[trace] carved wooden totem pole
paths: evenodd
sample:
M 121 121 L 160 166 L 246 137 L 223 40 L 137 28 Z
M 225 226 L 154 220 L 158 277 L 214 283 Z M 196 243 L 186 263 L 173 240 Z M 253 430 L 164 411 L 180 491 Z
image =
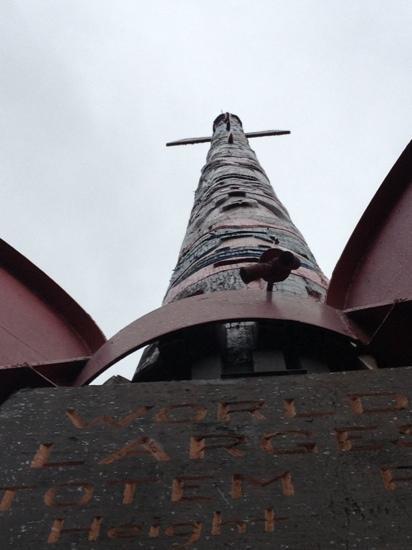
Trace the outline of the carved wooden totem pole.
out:
M 0 240 L 0 357 L 1 397 L 0 549 L 82 548 L 207 549 L 410 549 L 412 531 L 406 510 L 411 501 L 411 450 L 412 348 L 409 335 L 412 316 L 412 286 L 409 271 L 412 260 L 412 145 L 407 147 L 382 184 L 353 233 L 328 284 L 305 241 L 274 192 L 247 139 L 289 133 L 282 131 L 244 133 L 240 118 L 227 112 L 214 120 L 212 137 L 187 139 L 167 145 L 211 142 L 181 251 L 162 307 L 131 323 L 107 341 L 90 317 L 59 286 L 5 242 Z M 124 357 L 146 346 L 132 383 L 117 376 L 104 386 L 87 385 L 99 374 Z

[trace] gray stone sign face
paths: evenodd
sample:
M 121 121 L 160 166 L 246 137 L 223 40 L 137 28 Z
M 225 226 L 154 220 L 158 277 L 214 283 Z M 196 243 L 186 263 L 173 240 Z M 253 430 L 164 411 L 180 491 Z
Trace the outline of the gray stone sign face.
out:
M 200 382 L 143 383 L 72 389 L 41 389 L 20 391 L 0 408 L 2 468 L 0 474 L 0 548 L 140 548 L 149 549 L 170 548 L 211 549 L 215 548 L 328 549 L 404 549 L 412 547 L 408 509 L 412 485 L 412 422 L 410 414 L 412 368 L 393 370 Z

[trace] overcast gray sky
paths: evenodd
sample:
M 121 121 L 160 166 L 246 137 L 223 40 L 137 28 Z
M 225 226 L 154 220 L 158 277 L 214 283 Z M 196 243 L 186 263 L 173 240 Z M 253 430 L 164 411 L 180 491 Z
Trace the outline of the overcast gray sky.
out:
M 160 305 L 183 237 L 207 144 L 165 149 L 166 140 L 210 134 L 213 119 L 223 110 L 239 114 L 247 131 L 277 128 L 293 130 L 291 135 L 250 141 L 279 196 L 304 235 L 328 277 L 365 207 L 411 137 L 412 108 L 411 0 L 217 0 L 151 0 L 2 0 L 0 7 L 0 164 L 2 237 L 50 275 L 90 313 L 108 337 L 133 320 Z M 114 369 L 130 377 L 135 360 Z

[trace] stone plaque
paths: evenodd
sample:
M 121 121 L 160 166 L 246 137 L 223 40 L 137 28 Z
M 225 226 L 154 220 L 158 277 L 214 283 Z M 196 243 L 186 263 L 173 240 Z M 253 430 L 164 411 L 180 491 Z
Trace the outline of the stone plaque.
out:
M 22 390 L 0 407 L 2 468 L 0 474 L 0 548 L 77 548 L 212 549 L 216 548 L 327 549 L 406 549 L 412 546 L 408 509 L 412 485 L 412 422 L 410 412 L 412 393 L 412 368 L 389 370 L 199 382 L 165 382 L 49 389 Z

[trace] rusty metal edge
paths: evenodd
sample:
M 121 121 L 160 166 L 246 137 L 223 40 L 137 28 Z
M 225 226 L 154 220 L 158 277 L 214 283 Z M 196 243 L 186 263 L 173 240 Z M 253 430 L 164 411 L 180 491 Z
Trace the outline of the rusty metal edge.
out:
M 0 265 L 21 282 L 40 297 L 49 307 L 53 308 L 72 330 L 78 335 L 85 345 L 86 354 L 89 355 L 103 345 L 106 339 L 102 331 L 85 310 L 65 291 L 46 274 L 23 255 L 3 240 L 0 238 Z
M 356 281 L 356 275 L 357 267 L 372 244 L 385 229 L 386 220 L 392 210 L 402 199 L 403 193 L 412 180 L 412 140 L 406 147 L 386 177 L 376 193 L 356 226 L 343 251 L 334 269 L 330 282 L 327 295 L 326 303 L 336 308 L 345 309 L 348 290 Z M 381 296 L 383 302 L 386 296 Z
M 134 321 L 108 340 L 90 359 L 74 382 L 74 386 L 87 384 L 109 367 L 140 348 L 168 334 L 190 327 L 217 322 L 248 320 L 273 320 L 290 321 L 314 326 L 343 335 L 357 341 L 363 341 L 364 337 L 353 323 L 347 318 L 343 312 L 325 304 L 306 299 L 280 296 L 275 293 L 253 290 L 239 290 L 237 291 L 225 291 L 195 296 L 165 305 Z

